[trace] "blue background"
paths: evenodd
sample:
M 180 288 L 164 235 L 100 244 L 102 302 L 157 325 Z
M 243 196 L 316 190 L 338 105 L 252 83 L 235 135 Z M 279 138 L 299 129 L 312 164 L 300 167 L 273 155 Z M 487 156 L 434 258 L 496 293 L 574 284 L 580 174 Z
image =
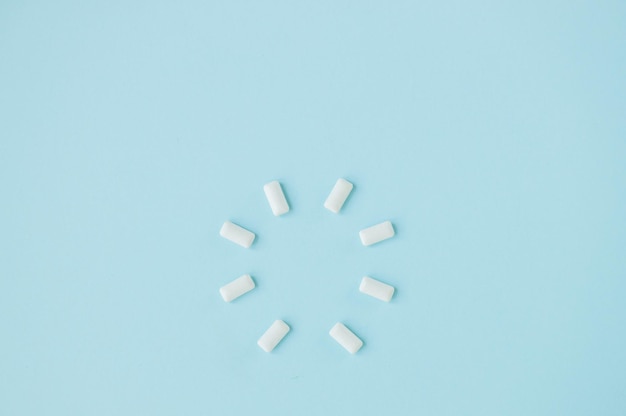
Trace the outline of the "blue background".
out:
M 626 415 L 626 282 L 626 3 L 622 1 L 220 2 L 4 1 L 0 12 L 0 415 L 317 415 L 321 414 L 502 415 Z M 366 273 L 397 286 L 397 295 L 389 305 L 357 293 L 358 282 Z M 218 237 L 219 227 L 227 218 L 259 233 L 253 248 L 247 251 Z M 324 210 L 322 204 L 338 176 L 354 181 L 356 187 L 340 216 Z M 287 216 L 273 218 L 262 191 L 263 183 L 280 179 L 293 209 Z M 363 350 L 351 357 L 327 335 L 334 322 L 343 321 L 366 341 Z M 369 248 L 359 245 L 358 230 L 387 219 L 396 224 L 397 238 Z M 271 355 L 258 348 L 255 342 L 274 319 L 285 319 L 293 330 Z M 259 287 L 231 304 L 222 302 L 217 288 L 248 271 Z

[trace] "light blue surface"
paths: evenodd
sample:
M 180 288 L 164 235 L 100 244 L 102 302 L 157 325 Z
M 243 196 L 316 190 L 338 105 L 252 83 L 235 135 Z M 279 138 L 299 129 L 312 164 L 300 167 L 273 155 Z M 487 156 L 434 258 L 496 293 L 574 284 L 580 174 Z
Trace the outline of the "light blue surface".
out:
M 3 1 L 0 7 L 0 415 L 401 415 L 626 415 L 626 255 L 626 3 L 622 1 L 440 2 L 128 2 Z M 354 193 L 339 216 L 326 211 L 321 204 L 340 175 L 356 183 Z M 358 282 L 366 273 L 397 286 L 397 294 L 389 305 L 357 293 Z M 218 237 L 219 227 L 227 218 L 259 233 L 253 248 L 247 251 Z M 359 245 L 358 230 L 387 219 L 396 224 L 397 238 L 369 248 Z M 217 288 L 247 271 L 257 280 L 258 288 L 229 305 L 221 300 Z M 366 341 L 363 350 L 351 357 L 327 335 L 336 321 L 343 321 Z M 281 180 L 293 210 L 283 217 L 273 218 L 262 191 L 263 183 Z M 275 318 L 291 324 L 292 331 L 271 355 L 258 348 L 255 342 Z

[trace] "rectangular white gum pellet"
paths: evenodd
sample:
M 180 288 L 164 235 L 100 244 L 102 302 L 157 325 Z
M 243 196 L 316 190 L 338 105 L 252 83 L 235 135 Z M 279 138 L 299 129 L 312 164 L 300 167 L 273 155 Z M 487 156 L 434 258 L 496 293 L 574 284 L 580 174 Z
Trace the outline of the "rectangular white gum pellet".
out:
M 289 211 L 289 207 L 281 186 L 278 181 L 272 181 L 264 186 L 264 191 L 267 199 L 269 203 L 274 216 L 279 216 L 284 214 Z
M 255 238 L 255 234 L 252 232 L 244 228 L 229 221 L 226 221 L 223 225 L 220 230 L 220 235 L 225 238 L 245 248 L 249 248 L 252 244 Z
M 363 277 L 359 288 L 360 292 L 366 294 L 383 301 L 388 302 L 390 301 L 393 295 L 395 290 L 393 286 L 384 283 L 375 279 L 374 279 L 367 276 Z
M 359 338 L 343 324 L 338 322 L 332 328 L 329 333 L 339 344 L 352 354 L 356 353 L 363 345 L 363 341 Z
M 266 352 L 271 352 L 290 330 L 290 328 L 284 321 L 280 320 L 276 320 L 267 330 L 256 343 Z
M 342 178 L 338 179 L 331 192 L 324 203 L 324 207 L 334 213 L 339 213 L 343 205 L 351 192 L 353 188 L 353 184 L 349 182 Z
M 368 246 L 382 241 L 390 238 L 394 236 L 395 232 L 392 224 L 390 221 L 386 221 L 362 230 L 359 233 L 361 241 L 364 246 Z
M 221 295 L 225 302 L 230 302 L 255 288 L 255 284 L 250 275 L 245 274 L 227 284 L 219 289 Z

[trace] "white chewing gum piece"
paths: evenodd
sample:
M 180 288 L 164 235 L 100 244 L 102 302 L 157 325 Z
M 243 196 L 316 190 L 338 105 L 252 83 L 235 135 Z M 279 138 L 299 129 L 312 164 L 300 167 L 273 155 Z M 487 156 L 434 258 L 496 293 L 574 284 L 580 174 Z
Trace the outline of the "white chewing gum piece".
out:
M 264 185 L 264 192 L 268 201 L 274 216 L 279 216 L 284 214 L 289 211 L 289 206 L 280 184 L 277 180 Z
M 388 239 L 394 236 L 395 232 L 392 223 L 389 221 L 386 221 L 362 230 L 359 233 L 361 241 L 364 246 L 369 246 L 380 242 Z
M 229 221 L 226 221 L 222 226 L 220 230 L 220 235 L 225 238 L 245 248 L 249 248 L 252 244 L 255 238 L 255 234 L 252 232 L 244 228 Z
M 382 301 L 389 302 L 393 296 L 395 290 L 393 286 L 387 284 L 367 276 L 363 277 L 359 287 L 360 292 L 366 294 Z
M 338 322 L 332 328 L 329 333 L 331 337 L 337 341 L 342 347 L 352 354 L 355 354 L 363 345 L 363 341 L 358 337 L 344 325 Z
M 337 214 L 341 209 L 353 188 L 353 184 L 342 178 L 339 178 L 336 182 L 331 192 L 324 203 L 324 207 L 332 212 Z
M 255 288 L 255 284 L 250 275 L 245 274 L 225 285 L 220 288 L 219 291 L 222 297 L 225 302 L 230 302 Z
M 257 342 L 260 348 L 261 348 L 266 352 L 271 352 L 286 335 L 290 331 L 290 327 L 282 320 L 276 320 L 266 331 Z

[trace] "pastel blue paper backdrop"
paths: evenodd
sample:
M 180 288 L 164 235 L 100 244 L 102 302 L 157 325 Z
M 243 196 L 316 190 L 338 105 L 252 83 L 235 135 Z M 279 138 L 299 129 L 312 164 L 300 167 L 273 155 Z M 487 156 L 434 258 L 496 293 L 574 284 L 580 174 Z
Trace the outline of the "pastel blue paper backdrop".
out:
M 375 415 L 625 415 L 626 235 L 626 4 L 622 1 L 223 2 L 179 1 L 46 2 L 4 0 L 0 10 L 0 415 Z M 387 305 L 357 293 L 359 280 L 366 273 L 397 286 L 397 296 Z M 254 247 L 246 251 L 218 237 L 218 229 L 227 218 L 259 233 Z M 322 204 L 338 176 L 355 182 L 355 191 L 339 216 L 324 210 Z M 396 225 L 397 237 L 376 247 L 361 247 L 357 231 L 388 218 Z M 341 320 L 366 341 L 363 350 L 351 357 L 328 336 L 328 329 Z M 231 304 L 222 302 L 217 288 L 245 272 L 253 275 L 259 287 Z M 283 319 L 294 328 L 274 352 L 266 355 L 255 342 L 274 319 Z M 280 179 L 293 211 L 274 219 L 264 198 L 262 184 Z

